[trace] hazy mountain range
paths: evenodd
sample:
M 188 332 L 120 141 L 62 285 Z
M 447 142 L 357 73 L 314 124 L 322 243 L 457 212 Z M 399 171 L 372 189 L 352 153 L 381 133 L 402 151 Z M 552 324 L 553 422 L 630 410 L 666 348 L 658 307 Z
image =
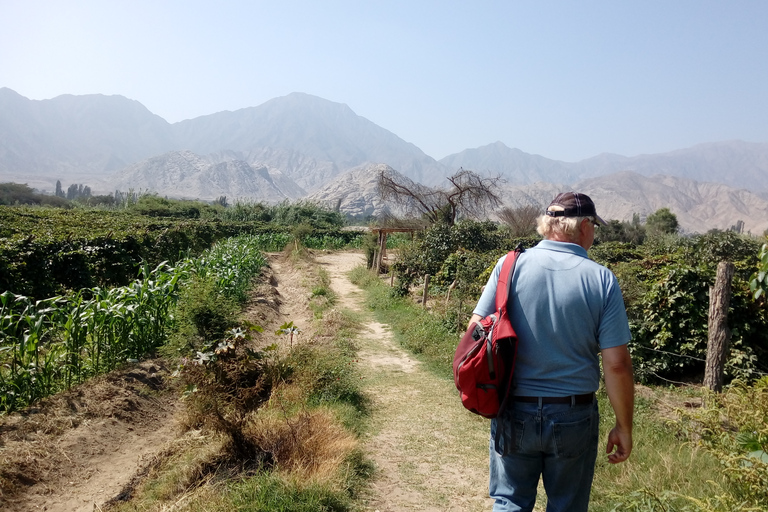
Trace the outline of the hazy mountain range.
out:
M 662 154 L 628 157 L 606 153 L 578 162 L 562 162 L 508 147 L 499 142 L 453 154 L 438 161 L 392 133 L 355 114 L 348 106 L 298 92 L 268 101 L 260 106 L 218 113 L 170 124 L 139 103 L 120 96 L 87 95 L 81 96 L 64 95 L 48 100 L 30 100 L 7 88 L 0 88 L 0 181 L 18 181 L 49 192 L 60 179 L 65 188 L 72 183 L 86 183 L 98 194 L 119 190 L 151 190 L 167 196 L 212 199 L 224 195 L 233 199 L 272 201 L 305 198 L 340 206 L 343 210 L 362 215 L 378 212 L 385 207 L 377 198 L 374 177 L 378 166 L 387 165 L 410 179 L 432 186 L 445 184 L 445 177 L 462 167 L 485 174 L 502 176 L 506 181 L 501 192 L 507 204 L 547 203 L 556 192 L 570 187 L 592 194 L 603 217 L 629 219 L 634 212 L 644 216 L 665 205 L 678 215 L 681 225 L 687 230 L 725 229 L 743 219 L 746 229 L 759 234 L 768 227 L 768 144 L 737 141 L 709 143 Z

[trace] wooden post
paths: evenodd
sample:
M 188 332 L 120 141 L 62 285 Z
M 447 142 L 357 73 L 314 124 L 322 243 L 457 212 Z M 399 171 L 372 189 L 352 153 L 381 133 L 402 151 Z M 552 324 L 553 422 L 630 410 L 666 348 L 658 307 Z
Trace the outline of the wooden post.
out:
M 378 239 L 376 248 L 374 251 L 374 265 L 375 273 L 378 275 L 380 271 L 381 259 L 380 249 L 381 243 L 382 231 L 380 230 L 378 234 Z
M 384 257 L 386 251 L 386 247 L 387 233 L 381 229 L 379 237 L 379 253 L 378 257 L 377 270 L 381 268 L 382 261 Z
M 390 287 L 393 287 L 394 279 L 394 272 L 393 272 L 390 267 Z
M 428 293 L 430 279 L 430 275 L 426 273 L 425 278 L 424 287 L 423 291 L 422 304 L 426 308 Z
M 457 280 L 455 279 L 451 284 L 448 289 L 446 297 L 446 306 L 449 304 L 452 291 L 453 291 L 457 284 Z
M 723 261 L 718 264 L 716 278 L 714 286 L 710 288 L 710 301 L 708 325 L 708 341 L 705 374 L 703 384 L 710 389 L 717 392 L 722 390 L 724 378 L 724 365 L 726 361 L 731 337 L 731 332 L 728 327 L 727 318 L 731 295 L 731 283 L 735 270 L 734 263 Z

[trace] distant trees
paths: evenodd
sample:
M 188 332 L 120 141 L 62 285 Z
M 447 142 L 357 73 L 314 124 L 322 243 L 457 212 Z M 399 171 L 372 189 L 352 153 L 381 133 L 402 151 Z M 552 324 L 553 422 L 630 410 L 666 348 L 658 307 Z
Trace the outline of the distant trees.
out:
M 543 213 L 543 207 L 538 204 L 514 208 L 505 207 L 497 212 L 499 219 L 509 228 L 511 236 L 516 237 L 521 237 L 532 236 L 536 234 L 537 220 Z
M 81 184 L 73 184 L 68 187 L 66 195 L 66 199 L 71 200 L 86 199 L 91 197 L 91 190 L 89 186 Z M 61 183 L 57 182 L 57 192 Z
M 444 188 L 432 188 L 413 182 L 402 175 L 385 170 L 380 171 L 377 182 L 380 197 L 386 201 L 392 201 L 412 215 L 423 216 L 433 224 L 442 223 L 453 225 L 459 216 L 478 217 L 484 216 L 489 208 L 493 209 L 501 205 L 501 199 L 497 191 L 501 178 L 484 178 L 472 171 L 461 169 L 447 179 L 450 185 Z
M 607 226 L 601 226 L 598 231 L 597 238 L 602 242 L 608 242 L 612 241 L 632 243 L 636 245 L 642 244 L 646 236 L 646 227 L 641 223 L 639 214 L 634 213 L 632 221 L 630 222 L 613 219 L 609 221 Z
M 64 207 L 69 207 L 69 202 L 65 199 L 50 195 L 40 194 L 26 184 L 9 183 L 0 183 L 0 205 L 44 205 Z
M 679 224 L 676 215 L 669 210 L 669 208 L 661 208 L 649 215 L 646 220 L 646 229 L 648 234 L 674 234 L 678 232 L 679 228 Z

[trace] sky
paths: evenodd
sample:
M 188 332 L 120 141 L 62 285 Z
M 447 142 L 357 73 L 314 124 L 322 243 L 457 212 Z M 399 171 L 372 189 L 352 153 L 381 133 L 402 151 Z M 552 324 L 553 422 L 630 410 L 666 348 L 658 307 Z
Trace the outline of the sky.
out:
M 374 2 L 362 0 L 215 0 L 0 0 L 0 85 L 37 101 L 65 94 L 121 95 L 136 101 L 171 123 L 212 113 L 249 107 L 298 91 L 347 105 L 357 114 L 390 131 L 436 158 L 500 141 L 510 147 L 570 163 L 606 152 L 630 156 L 671 151 L 702 143 L 736 139 L 768 143 L 768 0 L 505 0 L 489 1 L 417 0 Z

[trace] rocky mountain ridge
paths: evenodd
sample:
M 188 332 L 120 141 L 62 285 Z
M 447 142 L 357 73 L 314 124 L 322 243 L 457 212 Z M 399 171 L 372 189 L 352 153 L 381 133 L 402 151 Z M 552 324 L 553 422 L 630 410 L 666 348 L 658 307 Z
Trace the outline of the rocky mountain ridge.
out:
M 499 142 L 457 153 L 437 161 L 415 146 L 353 112 L 348 106 L 298 92 L 274 99 L 259 106 L 213 114 L 171 124 L 150 112 L 138 102 L 119 96 L 64 96 L 42 101 L 30 100 L 6 88 L 0 88 L 0 180 L 23 182 L 41 190 L 52 191 L 57 180 L 88 184 L 95 193 L 108 193 L 116 190 L 151 190 L 165 196 L 213 199 L 225 195 L 230 200 L 269 201 L 304 198 L 341 201 L 342 209 L 363 216 L 382 207 L 372 195 L 370 174 L 363 170 L 387 164 L 410 179 L 431 186 L 445 184 L 445 177 L 462 168 L 505 178 L 504 196 L 510 204 L 535 200 L 542 203 L 564 187 L 604 195 L 614 218 L 627 219 L 634 213 L 645 215 L 664 205 L 679 214 L 691 212 L 691 221 L 679 220 L 691 230 L 728 227 L 741 219 L 755 232 L 767 217 L 763 205 L 768 199 L 768 144 L 737 141 L 704 144 L 663 154 L 627 157 L 605 153 L 579 162 L 563 162 L 513 149 Z
M 543 209 L 556 194 L 564 190 L 577 190 L 588 194 L 595 201 L 600 215 L 606 219 L 631 220 L 635 213 L 643 219 L 660 208 L 666 207 L 676 214 L 683 232 L 705 232 L 711 229 L 729 229 L 737 224 L 739 220 L 744 222 L 743 231 L 759 235 L 768 230 L 768 201 L 748 191 L 714 183 L 698 182 L 687 179 L 660 175 L 648 177 L 632 171 L 625 171 L 594 178 L 590 178 L 570 184 L 539 183 L 518 185 L 507 182 L 500 184 L 499 191 L 505 205 L 512 207 L 538 205 Z M 309 200 L 362 217 L 381 214 L 389 211 L 391 207 L 380 201 L 376 187 L 376 177 L 380 170 L 388 167 L 379 165 L 357 169 L 341 175 L 321 189 L 307 196 Z

